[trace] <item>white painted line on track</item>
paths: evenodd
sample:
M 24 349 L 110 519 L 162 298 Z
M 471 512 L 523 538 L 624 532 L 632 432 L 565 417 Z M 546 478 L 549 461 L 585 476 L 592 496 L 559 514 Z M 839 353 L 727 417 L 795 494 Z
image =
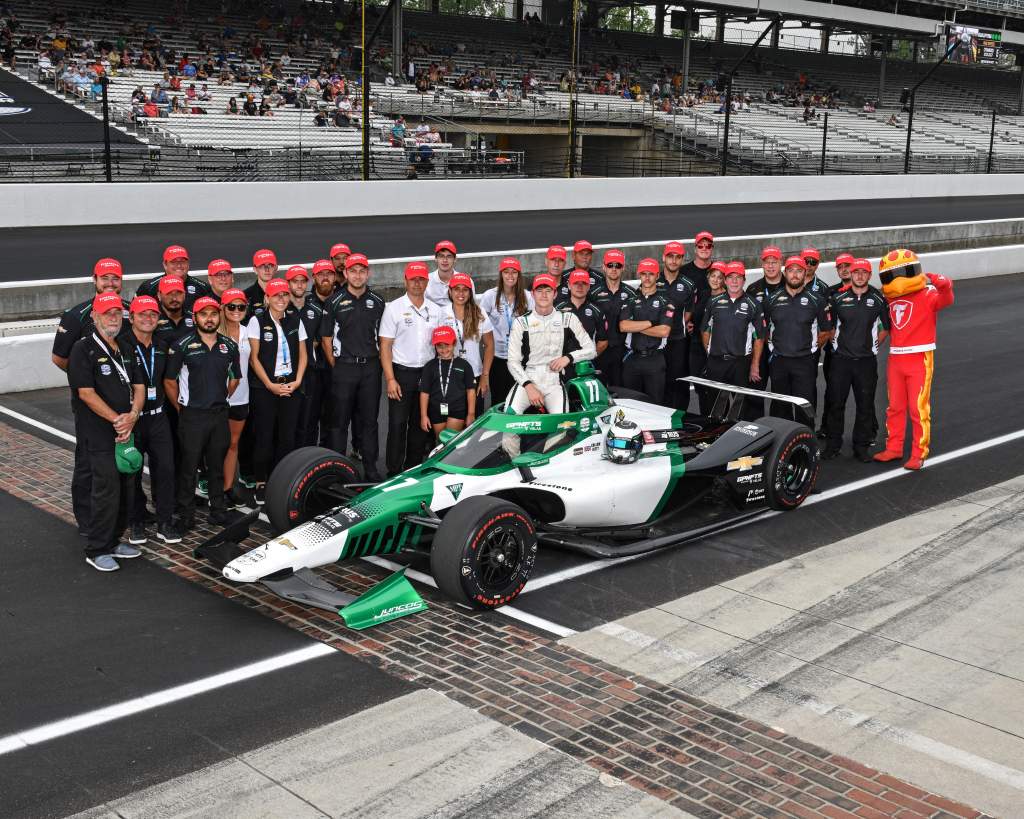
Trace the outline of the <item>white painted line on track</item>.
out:
M 337 650 L 326 644 L 317 642 L 303 648 L 183 684 L 16 733 L 0 737 L 0 756 L 9 753 L 163 706 L 331 654 Z
M 76 437 L 25 415 L 0 405 L 0 412 L 16 419 L 31 426 L 46 432 L 60 439 L 73 443 L 77 443 Z

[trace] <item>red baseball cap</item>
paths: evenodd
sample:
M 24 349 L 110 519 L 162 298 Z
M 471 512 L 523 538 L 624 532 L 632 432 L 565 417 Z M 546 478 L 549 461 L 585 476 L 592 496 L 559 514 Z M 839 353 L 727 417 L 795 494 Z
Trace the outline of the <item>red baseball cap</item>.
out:
M 520 261 L 514 257 L 504 257 L 499 264 L 499 271 L 506 269 L 513 269 L 521 273 L 522 271 L 522 267 Z
M 268 298 L 280 294 L 288 294 L 290 293 L 287 282 L 283 279 L 275 278 L 268 282 L 265 290 L 265 294 Z
M 579 269 L 575 269 L 569 274 L 568 283 L 570 285 L 582 283 L 590 284 L 590 275 L 588 271 Z
M 247 303 L 248 301 L 247 297 L 244 291 L 237 288 L 230 288 L 221 295 L 221 301 L 222 305 L 226 305 L 232 302 L 240 300 Z
M 150 296 L 135 296 L 130 305 L 130 312 L 134 314 L 149 311 L 159 312 L 159 304 L 156 299 Z
M 345 265 L 346 270 L 354 266 L 359 265 L 369 268 L 369 262 L 366 256 L 361 253 L 355 253 L 350 255 L 346 258 Z
M 277 264 L 277 259 L 276 255 L 272 250 L 266 249 L 260 249 L 253 255 L 253 265 L 254 267 L 266 264 Z
M 807 266 L 802 256 L 791 256 L 786 259 L 784 266 L 786 268 L 792 265 L 800 268 L 806 272 Z
M 332 245 L 329 252 L 329 257 L 333 258 L 335 256 L 340 254 L 349 255 L 351 251 L 348 245 L 343 243 L 337 243 Z
M 233 273 L 233 272 L 230 262 L 224 259 L 215 259 L 208 264 L 208 275 L 211 276 L 224 272 Z
M 766 246 L 762 251 L 760 256 L 761 260 L 768 258 L 775 258 L 781 261 L 782 257 L 781 249 L 776 246 Z
M 429 279 L 429 271 L 427 265 L 421 262 L 411 262 L 406 265 L 404 273 L 404 278 L 407 280 L 418 278 L 424 278 Z
M 302 276 L 309 278 L 309 274 L 305 267 L 300 265 L 296 265 L 289 268 L 286 273 L 286 280 L 290 281 L 294 278 Z
M 851 272 L 858 270 L 866 270 L 869 274 L 872 273 L 872 264 L 868 259 L 860 258 L 855 258 L 851 263 Z
M 456 272 L 450 277 L 448 284 L 449 289 L 458 286 L 463 286 L 473 291 L 473 282 L 470 276 L 466 273 Z
M 178 291 L 185 292 L 185 287 L 184 280 L 178 276 L 171 276 L 165 275 L 160 280 L 158 284 L 158 292 L 164 294 Z
M 852 254 L 848 253 L 840 253 L 835 259 L 835 265 L 837 266 L 843 264 L 853 264 L 855 258 Z
M 335 269 L 331 261 L 326 259 L 321 259 L 314 262 L 312 269 L 314 276 L 321 272 L 335 272 Z
M 744 264 L 739 261 L 732 261 L 726 266 L 725 275 L 727 277 L 731 275 L 738 275 L 742 277 L 746 277 L 746 270 Z
M 93 311 L 101 314 L 115 308 L 119 310 L 123 310 L 123 302 L 121 298 L 118 294 L 111 292 L 106 292 L 101 294 L 97 294 L 93 299 L 92 308 Z
M 546 273 L 540 273 L 534 277 L 531 290 L 535 290 L 541 287 L 549 287 L 553 289 L 556 289 L 558 285 L 556 278 L 550 274 Z
M 638 263 L 637 270 L 638 273 L 648 272 L 656 274 L 660 272 L 659 264 L 656 259 L 650 258 L 644 258 Z
M 589 241 L 585 240 L 579 240 L 574 243 L 573 252 L 589 251 L 593 251 L 593 246 Z
M 805 259 L 812 258 L 820 262 L 820 252 L 815 248 L 811 247 L 807 247 L 801 251 L 800 256 Z
M 453 255 L 457 255 L 456 245 L 449 240 L 445 240 L 438 242 L 435 246 L 435 257 L 441 250 L 449 250 Z
M 566 250 L 563 246 L 553 245 L 548 248 L 546 255 L 546 259 L 560 259 L 564 261 L 566 258 Z
M 678 241 L 671 241 L 666 244 L 663 253 L 663 257 L 673 254 L 677 254 L 685 257 L 685 247 L 683 243 Z
M 719 261 L 715 261 L 710 265 L 709 270 L 715 270 L 725 274 L 728 266 L 725 262 Z
M 703 240 L 709 241 L 714 245 L 714 238 L 713 234 L 708 231 L 701 231 L 696 235 L 695 240 L 695 244 Z
M 193 307 L 193 313 L 197 314 L 203 310 L 209 308 L 214 308 L 220 311 L 220 305 L 217 300 L 211 297 L 205 296 L 196 300 Z
M 163 261 L 168 262 L 174 260 L 183 258 L 187 260 L 189 257 L 188 251 L 182 246 L 178 245 L 173 245 L 166 248 L 163 254 Z
M 625 265 L 625 258 L 623 252 L 618 249 L 610 249 L 604 253 L 603 261 L 605 265 L 609 264 L 610 262 Z
M 97 277 L 105 275 L 113 275 L 119 278 L 123 278 L 123 271 L 121 263 L 117 259 L 109 258 L 103 258 L 97 261 L 94 266 L 94 276 Z
M 432 332 L 431 344 L 434 345 L 441 343 L 454 344 L 456 341 L 456 334 L 453 328 L 449 326 L 441 326 L 435 328 Z

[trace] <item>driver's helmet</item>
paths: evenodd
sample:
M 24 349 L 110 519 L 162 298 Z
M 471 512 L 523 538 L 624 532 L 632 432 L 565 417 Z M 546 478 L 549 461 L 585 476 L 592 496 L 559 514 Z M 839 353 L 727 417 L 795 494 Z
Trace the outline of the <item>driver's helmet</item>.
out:
M 640 455 L 643 445 L 642 431 L 636 423 L 627 419 L 623 412 L 619 409 L 605 437 L 605 453 L 607 458 L 614 463 L 627 464 L 636 462 Z

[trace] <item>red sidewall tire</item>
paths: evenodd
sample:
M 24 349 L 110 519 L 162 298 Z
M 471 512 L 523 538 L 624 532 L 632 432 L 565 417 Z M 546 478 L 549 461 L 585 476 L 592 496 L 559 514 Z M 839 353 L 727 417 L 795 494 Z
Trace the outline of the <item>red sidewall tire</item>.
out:
M 275 468 L 267 482 L 264 510 L 275 533 L 285 532 L 327 510 L 310 506 L 310 493 L 325 482 L 340 484 L 356 483 L 362 480 L 359 466 L 350 459 L 326 448 L 316 447 L 303 447 L 286 455 Z

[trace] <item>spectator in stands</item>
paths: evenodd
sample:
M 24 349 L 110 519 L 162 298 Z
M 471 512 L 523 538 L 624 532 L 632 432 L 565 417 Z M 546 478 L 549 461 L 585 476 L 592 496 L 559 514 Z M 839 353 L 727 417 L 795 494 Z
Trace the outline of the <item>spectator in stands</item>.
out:
M 256 116 L 258 113 L 258 108 L 252 93 L 247 93 L 245 99 L 245 101 L 242 107 L 242 111 L 243 115 L 252 116 Z
M 896 127 L 900 127 L 900 123 L 901 124 L 899 115 L 895 112 L 893 112 L 887 121 L 887 124 Z
M 236 97 L 233 96 L 229 98 L 227 107 L 225 113 L 231 115 L 236 115 L 240 114 L 238 106 Z
M 207 102 L 212 101 L 212 95 L 208 88 L 207 83 L 203 83 L 197 95 L 197 100 L 201 102 Z
M 264 117 L 273 117 L 273 110 L 268 98 L 266 96 L 261 99 L 259 110 L 259 116 Z
M 865 100 L 862 110 L 865 113 L 876 113 L 876 101 L 869 100 Z
M 170 113 L 185 113 L 180 103 L 179 97 L 176 94 L 171 100 Z
M 159 106 L 165 106 L 169 104 L 167 93 L 159 83 L 155 83 L 149 101 Z
M 351 116 L 353 107 L 351 101 L 347 96 L 339 97 L 337 104 L 337 110 L 335 118 L 335 122 L 338 127 L 349 127 L 351 124 Z
M 399 116 L 394 122 L 391 128 L 391 145 L 400 147 L 404 144 L 404 140 L 406 135 L 406 125 L 403 117 Z

